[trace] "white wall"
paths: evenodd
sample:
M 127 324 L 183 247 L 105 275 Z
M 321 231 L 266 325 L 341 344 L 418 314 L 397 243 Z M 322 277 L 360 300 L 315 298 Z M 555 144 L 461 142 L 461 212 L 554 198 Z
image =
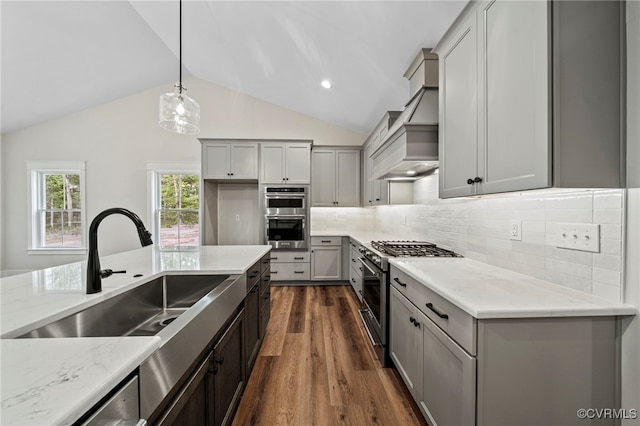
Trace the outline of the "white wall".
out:
M 200 142 L 193 136 L 176 135 L 162 129 L 157 125 L 158 96 L 173 88 L 168 85 L 143 92 L 3 136 L 2 180 L 6 183 L 2 201 L 3 233 L 5 244 L 3 267 L 8 270 L 31 270 L 84 259 L 84 256 L 57 255 L 29 255 L 24 251 L 27 247 L 27 189 L 25 162 L 31 160 L 86 160 L 87 215 L 88 221 L 105 208 L 120 206 L 136 212 L 145 222 L 149 222 L 146 181 L 146 161 L 200 161 Z M 359 145 L 364 141 L 365 135 L 349 131 L 296 112 L 196 79 L 190 79 L 185 82 L 191 96 L 200 103 L 202 116 L 201 132 L 197 137 L 208 138 L 305 139 L 320 145 Z M 111 216 L 101 224 L 99 239 L 100 253 L 104 255 L 135 248 L 139 245 L 133 226 L 126 218 Z
M 640 119 L 640 51 L 640 1 L 627 1 L 627 7 L 627 118 L 627 183 L 628 187 L 627 200 L 626 253 L 624 302 L 640 307 Z M 640 318 L 636 317 L 623 322 L 622 357 L 622 407 L 640 409 Z M 623 421 L 624 425 L 638 425 L 638 419 Z
M 3 189 L 4 181 L 2 173 L 3 168 L 2 164 L 3 164 L 2 154 L 3 150 L 3 137 L 0 133 L 0 277 L 4 276 L 3 275 L 3 264 L 5 239 L 3 237 L 3 228 L 4 216 L 2 207 L 4 203 L 3 193 Z

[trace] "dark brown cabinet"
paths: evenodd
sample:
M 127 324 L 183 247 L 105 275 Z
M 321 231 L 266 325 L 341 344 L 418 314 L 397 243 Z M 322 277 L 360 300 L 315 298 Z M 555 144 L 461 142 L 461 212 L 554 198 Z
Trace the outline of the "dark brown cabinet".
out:
M 269 253 L 263 257 L 261 261 L 261 274 L 259 286 L 259 306 L 260 318 L 259 322 L 260 332 L 260 339 L 264 339 L 267 327 L 270 317 L 270 295 L 271 275 L 270 264 L 271 262 L 270 255 Z
M 234 320 L 220 340 L 214 347 L 212 364 L 213 380 L 213 398 L 214 426 L 231 424 L 234 414 L 245 384 L 245 376 L 243 350 L 244 329 L 244 311 L 241 311 Z
M 246 271 L 247 293 L 243 303 L 221 333 L 212 340 L 210 348 L 159 417 L 152 418 L 150 423 L 165 426 L 218 426 L 231 424 L 244 389 L 245 383 L 252 369 L 265 334 L 270 315 L 270 255 L 268 254 Z

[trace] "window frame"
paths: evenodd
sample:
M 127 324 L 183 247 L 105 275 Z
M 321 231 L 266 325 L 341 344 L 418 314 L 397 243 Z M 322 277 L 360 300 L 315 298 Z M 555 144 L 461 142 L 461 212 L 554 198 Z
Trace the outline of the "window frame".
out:
M 29 186 L 28 211 L 30 216 L 27 233 L 27 254 L 58 254 L 62 255 L 87 253 L 86 190 L 86 161 L 28 161 L 26 165 L 27 169 L 27 181 Z M 79 174 L 80 210 L 81 232 L 80 247 L 46 247 L 43 240 L 44 236 L 42 228 L 40 215 L 42 207 L 41 202 L 45 197 L 43 179 L 45 174 Z
M 149 198 L 149 206 L 147 219 L 151 226 L 152 239 L 158 250 L 165 251 L 186 251 L 197 250 L 202 244 L 202 194 L 201 171 L 198 163 L 190 162 L 147 162 L 147 169 Z M 199 196 L 198 217 L 199 236 L 197 246 L 160 246 L 160 216 L 158 213 L 160 209 L 159 203 L 161 198 L 161 188 L 160 177 L 164 174 L 198 175 L 198 191 Z

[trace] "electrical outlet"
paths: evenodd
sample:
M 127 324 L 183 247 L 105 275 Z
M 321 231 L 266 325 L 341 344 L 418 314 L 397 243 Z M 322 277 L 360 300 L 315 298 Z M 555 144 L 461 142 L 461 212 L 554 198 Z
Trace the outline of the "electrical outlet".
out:
M 521 222 L 520 220 L 513 220 L 511 221 L 510 222 L 510 239 L 513 240 L 522 241 Z
M 556 237 L 557 241 L 556 246 L 560 248 L 564 248 L 583 251 L 594 252 L 600 252 L 600 225 L 596 224 L 557 223 L 557 233 Z

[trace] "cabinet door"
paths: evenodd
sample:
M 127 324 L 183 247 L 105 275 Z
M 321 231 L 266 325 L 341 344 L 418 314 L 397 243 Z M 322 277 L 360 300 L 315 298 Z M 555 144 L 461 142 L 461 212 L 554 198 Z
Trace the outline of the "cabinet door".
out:
M 210 425 L 212 412 L 208 398 L 210 386 L 210 372 L 212 360 L 211 354 L 202 361 L 193 374 L 161 417 L 154 423 L 160 426 L 179 426 L 202 425 Z
M 360 206 L 360 150 L 337 150 L 335 153 L 336 177 L 336 182 L 335 186 L 337 206 L 348 207 L 355 207 Z
M 245 298 L 245 317 L 244 321 L 245 325 L 245 368 L 247 379 L 252 369 L 260 347 L 260 321 L 259 298 L 259 283 L 257 282 L 248 293 Z
M 342 259 L 340 246 L 327 246 L 325 247 L 313 247 L 311 254 L 311 280 L 341 280 L 341 267 Z
M 261 143 L 261 158 L 260 162 L 261 176 L 261 183 L 280 184 L 284 183 L 285 162 L 285 145 L 281 144 Z
M 225 143 L 215 144 L 208 143 L 202 146 L 203 167 L 202 176 L 203 179 L 229 179 L 231 173 L 229 163 L 230 153 L 230 145 Z
M 373 180 L 372 183 L 372 195 L 373 201 L 375 205 L 385 205 L 389 204 L 389 182 L 385 180 Z
M 258 144 L 235 144 L 237 145 L 232 145 L 230 150 L 231 176 L 232 179 L 245 179 L 258 180 Z
M 418 311 L 418 319 L 420 327 L 422 347 L 418 350 L 422 357 L 422 375 L 419 385 L 419 406 L 421 410 L 427 417 L 429 423 L 441 426 L 452 425 L 458 426 L 475 425 L 476 391 L 476 359 L 468 354 L 423 314 Z
M 417 316 L 415 307 L 400 293 L 392 286 L 390 292 L 391 299 L 390 310 L 390 356 L 394 363 L 399 373 L 414 399 L 418 399 L 418 393 L 421 387 L 422 373 L 422 360 L 421 355 L 422 345 L 421 336 L 416 325 Z
M 260 338 L 264 339 L 270 317 L 270 312 L 271 300 L 270 298 L 271 294 L 270 290 L 271 280 L 270 272 L 265 272 L 261 278 L 260 291 L 260 302 L 259 300 L 261 318 L 260 319 Z
M 483 180 L 478 186 L 478 193 L 491 193 L 547 187 L 551 185 L 550 166 L 550 76 L 548 40 L 549 2 L 528 1 L 520 2 L 498 0 L 484 3 L 478 12 L 479 46 L 479 78 L 480 84 L 479 97 L 481 106 L 479 127 L 478 176 Z
M 287 184 L 309 184 L 311 171 L 310 144 L 291 144 L 286 146 L 286 160 L 285 164 L 286 170 L 285 176 Z
M 244 386 L 244 359 L 243 355 L 244 309 L 235 318 L 213 350 L 213 368 L 214 372 L 213 389 L 214 425 L 227 425 L 231 423 Z
M 335 192 L 336 183 L 335 179 L 336 175 L 336 166 L 335 151 L 327 149 L 314 149 L 312 153 L 312 206 L 320 207 L 323 206 L 335 206 L 336 199 Z
M 475 184 L 467 184 L 468 179 L 474 179 L 477 175 L 477 147 L 478 143 L 477 114 L 478 109 L 477 86 L 477 38 L 475 17 L 472 17 L 461 25 L 459 30 L 440 54 L 440 102 L 439 153 L 441 166 L 440 171 L 440 198 L 472 195 L 475 191 Z

